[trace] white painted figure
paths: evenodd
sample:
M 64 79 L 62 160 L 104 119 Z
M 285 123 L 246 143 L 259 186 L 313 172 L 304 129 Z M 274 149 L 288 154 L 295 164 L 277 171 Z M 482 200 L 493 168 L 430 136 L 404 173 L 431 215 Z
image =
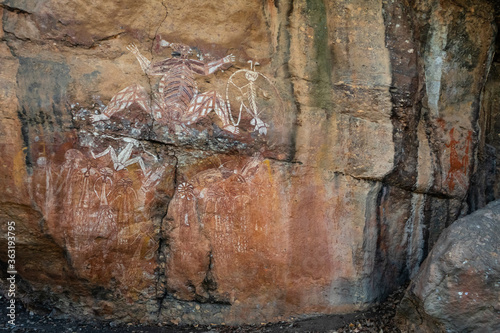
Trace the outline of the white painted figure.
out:
M 137 140 L 130 138 L 124 138 L 124 141 L 128 143 L 125 148 L 123 148 L 117 156 L 115 149 L 110 146 L 102 152 L 96 155 L 91 150 L 92 158 L 96 159 L 109 154 L 112 160 L 114 168 L 117 171 L 124 169 L 128 166 L 133 164 L 138 163 L 145 177 L 149 175 L 150 171 L 146 167 L 142 157 L 139 156 L 131 158 L 133 148 L 139 146 L 139 142 Z
M 263 121 L 261 115 L 264 110 L 257 105 L 257 90 L 258 88 L 257 81 L 260 77 L 267 81 L 274 91 L 275 95 L 279 98 L 279 95 L 275 87 L 267 77 L 261 73 L 255 71 L 255 67 L 261 64 L 249 60 L 250 66 L 250 70 L 246 69 L 238 70 L 229 77 L 226 87 L 226 97 L 228 108 L 231 111 L 229 99 L 229 88 L 234 86 L 240 95 L 236 98 L 240 104 L 238 120 L 235 122 L 231 112 L 229 113 L 231 121 L 234 126 L 238 126 L 241 119 L 242 111 L 244 110 L 252 117 L 250 124 L 254 126 L 254 131 L 266 136 L 269 125 Z M 244 82 L 243 84 L 239 84 L 236 82 Z M 244 81 L 241 76 L 244 75 Z

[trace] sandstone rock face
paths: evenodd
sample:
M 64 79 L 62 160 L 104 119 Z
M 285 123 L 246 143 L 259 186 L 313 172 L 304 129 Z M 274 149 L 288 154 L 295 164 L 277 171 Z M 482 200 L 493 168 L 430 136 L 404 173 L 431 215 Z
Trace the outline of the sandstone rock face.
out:
M 496 201 L 484 208 L 459 220 L 444 231 L 408 289 L 398 311 L 398 315 L 401 320 L 401 329 L 406 332 L 495 332 L 500 330 L 500 286 L 499 282 L 500 274 L 500 248 L 499 244 L 500 226 L 500 202 Z
M 485 183 L 488 177 L 478 177 L 478 151 L 485 146 L 477 122 L 482 91 L 492 59 L 495 31 L 493 10 L 487 1 L 420 0 L 411 5 L 404 1 L 158 1 L 117 1 L 111 2 L 2 0 L 0 8 L 2 14 L 0 83 L 1 173 L 0 226 L 4 232 L 8 221 L 16 222 L 18 276 L 25 303 L 32 307 L 48 307 L 62 313 L 124 321 L 203 323 L 234 323 L 278 320 L 294 315 L 360 310 L 385 296 L 414 274 L 443 229 L 469 210 L 467 199 L 472 180 Z M 7 262 L 6 253 L 0 253 L 0 262 Z
M 500 129 L 500 110 L 497 96 L 500 92 L 500 38 L 497 33 L 497 39 L 495 45 L 495 54 L 492 64 L 490 68 L 481 103 L 479 122 L 481 131 L 486 134 L 482 136 L 482 141 L 479 146 L 478 156 L 480 160 L 490 167 L 480 168 L 485 171 L 479 173 L 476 182 L 479 186 L 473 186 L 478 189 L 476 195 L 471 196 L 477 206 L 485 205 L 480 199 L 486 199 L 491 201 L 494 198 L 498 198 L 500 191 L 498 179 L 500 176 L 497 164 L 493 165 L 486 160 L 495 159 L 500 149 L 500 138 L 497 134 Z M 500 21 L 500 4 L 495 3 L 497 27 Z M 482 181 L 488 178 L 495 178 L 495 181 Z M 481 186 L 481 184 L 490 184 L 490 186 Z

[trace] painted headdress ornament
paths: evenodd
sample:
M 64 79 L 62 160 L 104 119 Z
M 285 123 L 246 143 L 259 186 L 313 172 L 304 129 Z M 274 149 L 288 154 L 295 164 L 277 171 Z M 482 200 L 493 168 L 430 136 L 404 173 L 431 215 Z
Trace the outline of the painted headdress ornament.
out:
M 160 46 L 165 47 L 170 47 L 172 50 L 172 56 L 176 56 L 187 57 L 192 51 L 191 47 L 187 45 L 179 43 L 170 43 L 164 40 L 160 40 Z

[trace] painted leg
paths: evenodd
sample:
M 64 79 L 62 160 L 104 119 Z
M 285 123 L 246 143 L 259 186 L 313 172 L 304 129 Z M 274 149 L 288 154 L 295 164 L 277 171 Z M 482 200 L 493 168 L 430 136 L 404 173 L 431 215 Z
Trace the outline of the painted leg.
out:
M 148 94 L 144 87 L 135 84 L 124 89 L 114 96 L 111 100 L 107 107 L 103 110 L 102 114 L 92 116 L 92 122 L 109 119 L 112 115 L 125 109 L 129 107 L 135 103 L 143 110 L 149 114 L 151 112 L 150 103 L 150 99 Z
M 229 109 L 225 103 L 223 98 L 217 93 L 215 93 L 215 106 L 214 110 L 217 115 L 221 120 L 223 125 L 223 129 L 231 133 L 235 134 L 239 134 L 239 130 L 237 126 L 230 121 Z
M 145 177 L 148 177 L 150 172 L 146 167 L 142 158 L 140 157 L 135 157 L 131 159 L 123 163 L 124 167 L 137 163 L 140 165 L 141 169 L 142 170 Z
M 199 119 L 205 117 L 214 107 L 214 96 L 213 92 L 204 93 L 195 95 L 192 100 L 190 104 L 188 109 L 182 116 L 181 122 L 185 123 L 188 125 L 195 123 Z
M 110 146 L 108 146 L 108 148 L 102 152 L 96 155 L 91 150 L 91 154 L 94 159 L 100 158 L 100 157 L 104 156 L 109 153 L 111 157 L 114 167 L 115 170 L 118 171 L 122 169 L 124 169 L 124 167 L 119 158 L 116 154 L 116 152 L 114 148 Z
M 215 112 L 221 120 L 223 125 L 223 129 L 234 134 L 238 134 L 239 132 L 238 128 L 231 123 L 229 117 L 227 109 L 224 102 L 222 98 L 218 93 L 214 91 L 210 91 L 195 96 L 191 102 L 188 110 L 183 117 L 184 122 L 189 125 L 196 122 L 199 119 L 207 115 L 210 111 L 214 110 Z
M 111 155 L 113 162 L 117 161 L 117 156 L 115 150 L 111 146 L 107 146 L 109 147 L 102 152 L 96 155 L 95 155 L 93 151 L 91 151 L 91 154 L 94 159 L 100 158 L 100 157 L 104 156 L 109 153 Z

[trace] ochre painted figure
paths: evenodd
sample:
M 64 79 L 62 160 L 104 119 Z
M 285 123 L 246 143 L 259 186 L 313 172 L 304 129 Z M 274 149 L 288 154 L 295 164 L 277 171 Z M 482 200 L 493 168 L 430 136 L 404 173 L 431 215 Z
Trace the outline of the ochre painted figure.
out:
M 153 115 L 154 119 L 161 124 L 173 129 L 178 126 L 183 129 L 187 125 L 193 124 L 213 110 L 221 120 L 223 129 L 234 134 L 239 133 L 238 129 L 230 120 L 229 110 L 220 94 L 215 91 L 199 93 L 194 77 L 196 75 L 206 76 L 214 73 L 225 65 L 234 62 L 234 55 L 229 55 L 219 60 L 208 63 L 188 58 L 192 50 L 189 46 L 173 43 L 163 43 L 171 48 L 173 57 L 157 62 L 153 64 L 139 52 L 136 46 L 132 44 L 128 48 L 136 57 L 142 69 L 147 75 L 162 76 L 157 91 L 151 99 L 144 87 L 136 84 L 125 88 L 112 98 L 109 104 L 100 115 L 93 115 L 92 122 L 109 119 L 112 115 L 125 109 L 136 103 L 142 110 Z
M 467 173 L 469 165 L 469 157 L 470 149 L 472 141 L 472 131 L 468 131 L 468 134 L 465 141 L 465 146 L 462 157 L 460 159 L 457 147 L 460 143 L 460 141 L 454 138 L 454 134 L 455 128 L 452 128 L 449 133 L 450 138 L 450 142 L 445 146 L 450 149 L 450 167 L 447 174 L 446 181 L 450 190 L 453 191 L 455 187 L 455 182 L 457 182 L 464 187 L 467 185 L 465 177 Z

